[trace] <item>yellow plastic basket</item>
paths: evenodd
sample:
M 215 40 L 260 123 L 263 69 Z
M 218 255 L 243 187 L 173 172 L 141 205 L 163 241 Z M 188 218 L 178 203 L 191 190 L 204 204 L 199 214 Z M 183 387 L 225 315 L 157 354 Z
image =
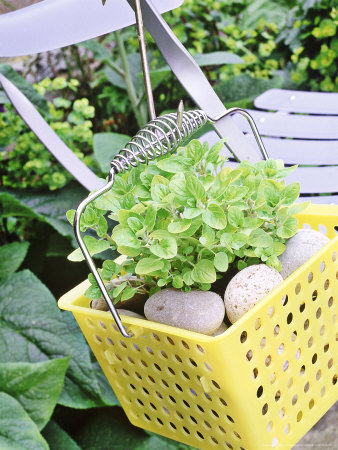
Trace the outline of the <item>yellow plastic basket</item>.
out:
M 224 333 L 217 337 L 211 337 L 140 319 L 122 316 L 124 324 L 133 335 L 130 339 L 122 337 L 110 313 L 90 309 L 88 300 L 83 294 L 89 283 L 85 281 L 58 300 L 60 308 L 72 311 L 87 340 L 131 422 L 137 426 L 202 449 L 223 448 L 253 450 L 279 446 L 290 448 L 319 420 L 337 399 L 337 353 L 338 327 L 337 314 L 338 292 L 338 237 L 335 231 L 338 221 L 338 206 L 311 205 L 304 213 L 298 216 L 300 226 L 308 225 L 327 234 L 333 240 L 327 245 Z

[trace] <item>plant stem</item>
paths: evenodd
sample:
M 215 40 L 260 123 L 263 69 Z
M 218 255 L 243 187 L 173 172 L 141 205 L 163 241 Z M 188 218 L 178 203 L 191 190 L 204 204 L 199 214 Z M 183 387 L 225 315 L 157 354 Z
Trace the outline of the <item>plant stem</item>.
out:
M 128 63 L 126 51 L 121 33 L 119 30 L 114 32 L 118 51 L 121 59 L 123 70 L 123 76 L 126 87 L 127 92 L 130 100 L 132 109 L 136 118 L 139 128 L 143 127 L 147 121 L 147 118 L 142 114 L 141 109 L 137 106 L 138 101 L 136 93 L 135 88 L 132 81 L 130 69 Z

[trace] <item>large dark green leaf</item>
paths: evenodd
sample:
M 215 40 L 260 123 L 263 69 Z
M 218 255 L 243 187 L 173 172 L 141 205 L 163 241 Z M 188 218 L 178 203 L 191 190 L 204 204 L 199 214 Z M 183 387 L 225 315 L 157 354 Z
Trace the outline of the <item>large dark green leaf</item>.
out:
M 95 39 L 89 39 L 91 40 L 84 41 L 75 45 L 86 48 L 92 52 L 95 59 L 96 60 L 104 61 L 112 58 L 112 54 L 111 53 L 106 47 L 101 44 Z
M 19 402 L 9 395 L 5 393 L 0 392 L 0 448 L 4 450 L 48 450 L 49 446 L 39 432 L 38 428 L 26 412 Z
M 43 430 L 42 433 L 43 436 L 49 444 L 50 450 L 82 450 L 71 437 L 55 422 L 51 420 Z
M 47 223 L 62 235 L 68 237 L 73 237 L 73 231 L 71 226 L 66 218 L 66 211 L 77 207 L 80 202 L 86 197 L 87 191 L 77 183 L 73 183 L 68 186 L 55 192 L 43 191 L 27 191 L 0 190 L 0 206 L 2 217 L 14 216 L 19 217 L 31 217 Z
M 130 137 L 126 135 L 117 133 L 110 133 L 98 133 L 94 135 L 93 144 L 94 153 L 100 167 L 103 172 L 108 172 L 110 167 L 110 162 L 113 158 L 126 144 L 130 139 Z
M 0 382 L 0 391 L 4 392 L 18 400 L 30 417 L 36 424 L 39 430 L 45 426 L 50 418 L 56 405 L 64 383 L 65 374 L 69 363 L 69 357 L 34 363 L 6 363 L 0 364 L 0 371 L 1 375 Z
M 81 427 L 76 433 L 74 437 L 77 442 L 83 450 L 144 450 L 186 450 L 192 448 L 180 443 L 159 436 L 152 433 L 147 434 L 143 431 L 131 425 L 128 421 L 122 410 L 117 408 L 102 408 L 93 412 L 92 414 L 88 414 Z
M 47 103 L 45 98 L 39 94 L 33 86 L 29 83 L 10 66 L 6 64 L 0 64 L 0 72 L 14 84 L 33 104 L 35 106 L 40 109 L 41 112 L 48 114 L 48 108 Z
M 4 278 L 14 272 L 18 269 L 25 258 L 29 246 L 29 242 L 12 242 L 14 243 L 7 244 L 0 247 L 0 278 Z
M 0 283 L 0 362 L 36 362 L 51 359 L 72 356 L 66 376 L 64 386 L 59 399 L 59 403 L 66 406 L 77 408 L 88 408 L 108 404 L 115 404 L 114 400 L 110 403 L 108 397 L 102 394 L 99 382 L 90 360 L 90 351 L 78 326 L 70 313 L 63 313 L 57 308 L 55 299 L 47 288 L 30 272 L 26 270 L 10 276 Z

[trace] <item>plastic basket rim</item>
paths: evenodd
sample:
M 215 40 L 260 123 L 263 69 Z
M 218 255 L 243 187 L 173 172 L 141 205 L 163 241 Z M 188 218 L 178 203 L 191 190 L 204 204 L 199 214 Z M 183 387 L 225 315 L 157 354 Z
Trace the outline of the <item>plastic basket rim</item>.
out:
M 124 323 L 132 327 L 133 325 L 142 328 L 161 331 L 181 338 L 188 337 L 198 339 L 205 342 L 215 342 L 224 339 L 228 335 L 236 332 L 237 328 L 242 328 L 246 321 L 249 321 L 252 316 L 256 316 L 258 312 L 276 297 L 282 295 L 286 286 L 291 285 L 297 281 L 301 273 L 306 273 L 315 260 L 320 260 L 330 247 L 334 248 L 338 248 L 338 235 L 326 244 L 307 261 L 276 287 L 238 320 L 220 335 L 216 336 L 211 336 L 153 321 L 122 315 Z M 89 315 L 98 319 L 108 319 L 114 321 L 110 311 L 106 311 L 94 310 L 88 307 L 74 305 L 78 298 L 84 295 L 84 291 L 90 284 L 87 279 L 63 295 L 58 301 L 58 305 L 60 309 L 71 311 L 71 312 Z

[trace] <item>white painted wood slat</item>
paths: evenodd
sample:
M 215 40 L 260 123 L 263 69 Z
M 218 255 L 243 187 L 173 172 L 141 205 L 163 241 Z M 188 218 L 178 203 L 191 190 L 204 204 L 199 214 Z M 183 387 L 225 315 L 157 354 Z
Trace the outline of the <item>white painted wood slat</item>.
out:
M 255 107 L 261 109 L 288 112 L 315 114 L 319 114 L 338 115 L 338 93 L 312 92 L 277 89 L 270 89 L 256 98 L 254 102 Z

